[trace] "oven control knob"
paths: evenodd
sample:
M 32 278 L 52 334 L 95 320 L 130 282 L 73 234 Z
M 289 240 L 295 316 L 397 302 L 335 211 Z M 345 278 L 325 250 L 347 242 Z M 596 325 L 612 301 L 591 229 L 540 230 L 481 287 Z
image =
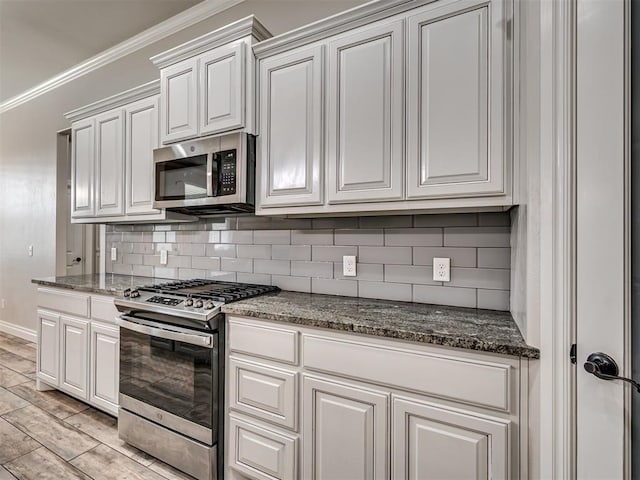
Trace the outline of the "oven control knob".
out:
M 189 307 L 193 306 L 193 299 L 189 298 L 188 297 L 185 301 L 185 306 Z
M 214 303 L 210 301 L 209 301 L 205 303 L 204 308 L 209 310 L 214 308 Z
M 196 301 L 195 299 L 194 306 L 196 308 L 202 308 L 203 304 L 203 301 L 199 299 L 197 299 Z
M 140 293 L 139 292 L 137 289 L 132 289 L 130 292 L 130 298 L 136 298 L 140 297 Z

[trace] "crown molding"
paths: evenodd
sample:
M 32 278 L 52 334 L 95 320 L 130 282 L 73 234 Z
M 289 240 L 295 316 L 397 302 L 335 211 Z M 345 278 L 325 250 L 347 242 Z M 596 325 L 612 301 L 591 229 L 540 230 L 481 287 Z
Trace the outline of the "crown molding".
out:
M 182 12 L 86 60 L 66 70 L 44 82 L 18 95 L 11 98 L 0 104 L 0 114 L 6 112 L 76 79 L 173 34 L 202 21 L 209 17 L 243 2 L 245 0 L 206 0 Z
M 158 79 L 153 81 L 133 88 L 74 110 L 64 114 L 65 118 L 72 122 L 110 110 L 154 95 L 159 95 L 160 91 L 160 80 Z
M 263 58 L 300 46 L 312 43 L 376 21 L 434 2 L 436 0 L 375 0 L 356 7 L 268 39 L 253 46 L 254 53 L 257 58 Z
M 253 14 L 237 21 L 175 47 L 169 50 L 156 55 L 150 58 L 151 62 L 158 68 L 163 68 L 217 47 L 234 41 L 247 36 L 252 36 L 255 41 L 259 42 L 273 36 L 258 20 Z

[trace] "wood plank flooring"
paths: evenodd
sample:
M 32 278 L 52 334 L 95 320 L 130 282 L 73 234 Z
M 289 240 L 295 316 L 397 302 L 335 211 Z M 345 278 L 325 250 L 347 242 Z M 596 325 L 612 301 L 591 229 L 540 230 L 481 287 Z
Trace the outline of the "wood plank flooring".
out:
M 97 480 L 187 480 L 192 478 L 120 440 L 117 434 L 117 420 L 110 416 L 58 391 L 38 392 L 35 388 L 36 348 L 34 344 L 13 336 L 0 332 L 0 480 L 92 479 Z

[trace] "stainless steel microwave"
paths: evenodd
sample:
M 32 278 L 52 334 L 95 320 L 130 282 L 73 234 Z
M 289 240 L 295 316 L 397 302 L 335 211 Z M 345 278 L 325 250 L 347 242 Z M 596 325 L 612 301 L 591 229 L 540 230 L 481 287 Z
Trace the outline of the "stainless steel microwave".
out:
M 154 150 L 155 198 L 153 204 L 154 208 L 161 208 L 182 213 L 201 216 L 253 212 L 255 208 L 255 137 L 245 133 L 234 133 L 214 137 L 210 137 L 172 145 Z

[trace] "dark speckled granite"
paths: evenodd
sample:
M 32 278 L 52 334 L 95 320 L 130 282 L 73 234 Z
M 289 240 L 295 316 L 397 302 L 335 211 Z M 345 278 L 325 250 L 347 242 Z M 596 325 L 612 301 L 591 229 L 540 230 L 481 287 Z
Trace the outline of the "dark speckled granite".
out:
M 539 358 L 539 350 L 526 344 L 517 326 L 509 313 L 493 311 L 381 300 L 288 292 L 262 296 L 227 304 L 222 308 L 225 313 L 308 326 L 325 328 L 466 349 L 533 358 Z
M 117 296 L 128 288 L 171 281 L 171 279 L 115 274 L 108 273 L 106 274 L 96 274 L 54 277 L 48 277 L 32 279 L 32 283 L 59 288 L 63 288 L 86 292 Z

